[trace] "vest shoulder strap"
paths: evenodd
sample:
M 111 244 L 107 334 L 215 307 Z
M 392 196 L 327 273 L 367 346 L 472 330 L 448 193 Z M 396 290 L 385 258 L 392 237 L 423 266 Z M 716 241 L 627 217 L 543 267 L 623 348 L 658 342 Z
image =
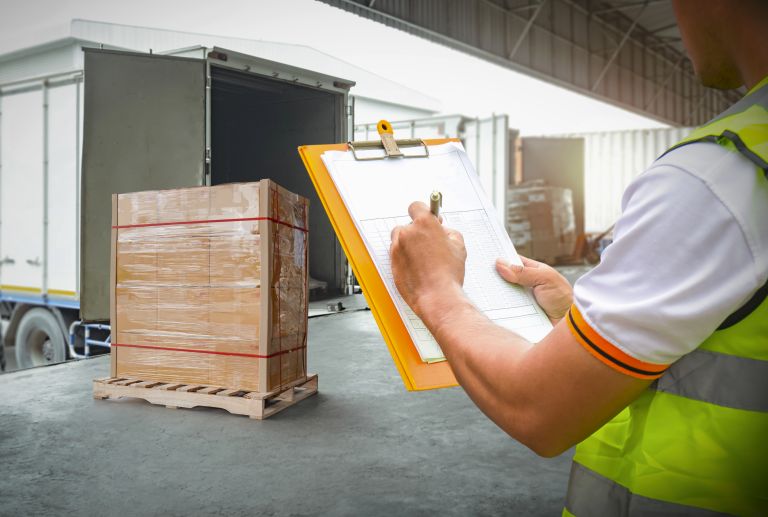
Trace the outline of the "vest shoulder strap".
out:
M 736 127 L 728 129 L 722 126 L 732 123 L 723 119 L 734 116 L 737 121 L 739 114 L 743 114 L 742 119 L 745 125 L 752 128 L 759 127 L 761 138 L 768 134 L 768 82 L 746 96 L 706 124 L 698 128 L 688 137 L 667 150 L 662 157 L 671 151 L 696 142 L 707 142 L 722 144 L 724 139 L 730 142 L 739 153 L 748 159 L 763 171 L 764 176 L 768 180 L 768 157 L 757 153 L 746 144 L 736 131 Z M 717 330 L 722 330 L 737 324 L 751 314 L 768 296 L 768 282 L 761 286 L 747 302 L 723 321 Z
M 740 322 L 748 316 L 759 307 L 768 296 L 768 281 L 761 287 L 760 287 L 748 301 L 733 313 L 728 316 L 720 325 L 716 330 L 723 330 L 733 326 Z
M 719 144 L 726 140 L 730 142 L 740 154 L 744 156 L 762 170 L 768 180 L 768 157 L 759 154 L 746 143 L 738 133 L 739 119 L 743 125 L 759 129 L 760 139 L 768 134 L 768 82 L 761 87 L 745 96 L 728 109 L 721 113 L 704 125 L 694 130 L 691 135 L 667 150 L 660 157 L 664 156 L 670 152 L 683 146 L 698 142 L 710 142 Z M 724 120 L 732 116 L 732 122 Z M 734 127 L 730 127 L 730 123 L 734 123 Z

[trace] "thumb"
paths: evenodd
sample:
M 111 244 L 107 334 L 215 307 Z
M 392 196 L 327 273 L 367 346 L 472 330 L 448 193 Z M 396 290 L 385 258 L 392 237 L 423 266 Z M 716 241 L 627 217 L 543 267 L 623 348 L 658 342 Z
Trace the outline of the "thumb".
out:
M 496 269 L 502 278 L 511 283 L 519 284 L 525 287 L 535 287 L 541 283 L 541 272 L 538 268 L 521 266 L 522 265 L 511 264 L 501 259 L 497 259 L 496 264 Z

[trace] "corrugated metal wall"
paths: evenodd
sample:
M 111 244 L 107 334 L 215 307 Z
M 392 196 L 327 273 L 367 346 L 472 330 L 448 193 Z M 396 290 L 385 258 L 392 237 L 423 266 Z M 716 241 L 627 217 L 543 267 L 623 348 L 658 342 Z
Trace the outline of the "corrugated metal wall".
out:
M 610 2 L 579 0 L 418 0 L 320 0 L 326 3 L 375 21 L 476 56 L 489 61 L 633 111 L 674 125 L 694 125 L 704 123 L 742 96 L 737 90 L 723 91 L 705 88 L 695 77 L 691 63 L 666 34 L 657 34 L 658 29 L 675 30 L 671 6 L 665 0 Z
M 665 128 L 659 129 L 606 132 L 566 135 L 575 138 L 582 137 L 585 141 L 585 231 L 603 231 L 615 222 L 621 212 L 621 200 L 623 192 L 630 182 L 666 150 L 686 136 L 693 128 Z

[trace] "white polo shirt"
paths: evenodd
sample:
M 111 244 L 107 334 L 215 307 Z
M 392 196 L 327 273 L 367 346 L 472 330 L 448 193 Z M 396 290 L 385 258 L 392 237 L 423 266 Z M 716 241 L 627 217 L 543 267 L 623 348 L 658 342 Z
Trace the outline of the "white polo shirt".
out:
M 713 143 L 694 143 L 675 149 L 655 162 L 626 189 L 622 202 L 622 214 L 614 230 L 614 241 L 604 252 L 601 263 L 577 282 L 574 289 L 574 304 L 568 316 L 570 327 L 578 341 L 596 357 L 621 372 L 641 378 L 658 378 L 671 363 L 698 347 L 732 313 L 742 306 L 768 279 L 768 184 L 761 170 L 743 156 Z

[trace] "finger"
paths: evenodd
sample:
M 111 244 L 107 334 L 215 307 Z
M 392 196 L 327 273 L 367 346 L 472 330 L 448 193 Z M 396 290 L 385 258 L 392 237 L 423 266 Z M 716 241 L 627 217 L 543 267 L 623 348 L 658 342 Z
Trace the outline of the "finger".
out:
M 525 267 L 532 267 L 537 268 L 543 266 L 544 264 L 540 262 L 526 257 L 521 255 L 519 255 L 520 258 L 522 262 Z
M 459 232 L 455 230 L 446 227 L 445 231 L 448 238 L 455 241 L 459 242 L 464 245 L 464 240 L 463 235 Z
M 400 226 L 396 226 L 392 229 L 391 234 L 391 246 L 394 246 L 397 242 L 399 238 L 399 234 L 402 229 L 402 227 Z
M 431 213 L 429 207 L 424 203 L 419 201 L 415 201 L 409 206 L 408 211 L 410 216 L 412 220 L 416 220 L 418 217 L 422 217 L 426 215 Z
M 535 287 L 541 283 L 541 269 L 534 267 L 528 267 L 510 263 L 501 259 L 497 259 L 496 264 L 497 271 L 506 281 L 527 287 Z

